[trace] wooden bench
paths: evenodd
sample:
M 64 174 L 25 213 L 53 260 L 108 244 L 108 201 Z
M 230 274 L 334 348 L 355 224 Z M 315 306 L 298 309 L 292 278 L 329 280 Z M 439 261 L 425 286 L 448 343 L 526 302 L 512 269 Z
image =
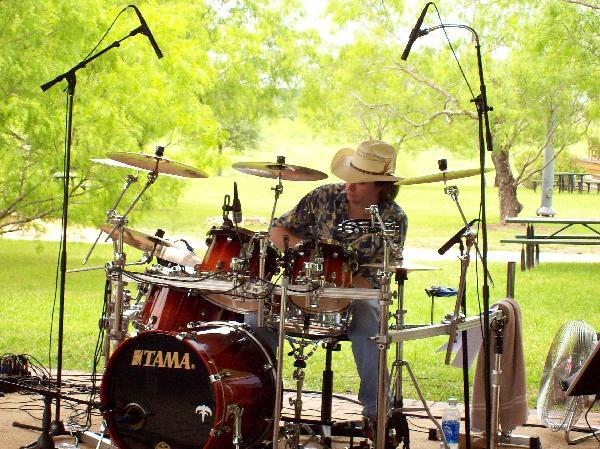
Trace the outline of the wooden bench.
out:
M 550 238 L 541 236 L 534 238 L 527 238 L 524 236 L 518 236 L 512 239 L 501 239 L 499 243 L 516 243 L 522 245 L 521 252 L 521 270 L 524 271 L 527 269 L 539 264 L 539 245 L 544 244 L 569 245 L 600 245 L 600 236 L 596 237 L 592 235 L 585 235 L 569 236 L 565 235 L 563 236 L 554 236 Z

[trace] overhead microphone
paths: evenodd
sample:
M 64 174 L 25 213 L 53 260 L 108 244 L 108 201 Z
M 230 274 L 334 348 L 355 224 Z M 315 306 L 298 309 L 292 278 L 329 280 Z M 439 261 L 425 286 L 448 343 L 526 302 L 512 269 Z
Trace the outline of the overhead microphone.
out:
M 242 219 L 242 213 L 241 204 L 238 195 L 237 184 L 234 180 L 234 194 L 232 204 L 233 219 L 234 223 L 238 224 L 241 223 Z
M 141 30 L 142 34 L 146 35 L 148 38 L 156 54 L 159 59 L 163 57 L 163 54 L 160 49 L 155 39 L 140 11 L 135 5 L 132 4 L 127 6 L 131 7 L 135 11 L 139 19 L 141 26 Z
M 428 2 L 425 6 L 420 15 L 414 27 L 411 32 L 406 46 L 402 54 L 401 59 L 406 61 L 410 52 L 412 46 L 418 37 L 425 35 L 428 32 L 420 29 L 423 23 L 426 12 L 428 8 L 434 2 Z

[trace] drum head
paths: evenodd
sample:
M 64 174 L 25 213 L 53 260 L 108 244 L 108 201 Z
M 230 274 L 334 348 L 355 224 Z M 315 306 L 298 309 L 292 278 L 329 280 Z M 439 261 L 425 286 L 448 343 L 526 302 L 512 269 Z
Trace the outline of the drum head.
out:
M 206 365 L 192 346 L 168 334 L 160 332 L 147 332 L 122 343 L 110 360 L 102 385 L 102 403 L 110 409 L 106 415 L 111 435 L 122 449 L 143 449 L 161 447 L 169 448 L 194 449 L 202 448 L 210 437 L 209 433 L 218 414 L 215 406 L 218 402 Z

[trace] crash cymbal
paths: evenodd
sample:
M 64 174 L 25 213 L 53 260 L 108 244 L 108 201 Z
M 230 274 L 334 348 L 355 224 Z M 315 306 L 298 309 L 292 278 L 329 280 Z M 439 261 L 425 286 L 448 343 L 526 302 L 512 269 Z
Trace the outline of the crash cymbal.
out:
M 407 185 L 436 182 L 474 176 L 481 173 L 481 169 L 466 169 L 464 170 L 446 171 L 433 174 L 410 178 L 406 178 L 402 179 L 397 182 L 398 185 Z M 488 168 L 484 171 L 487 172 L 494 170 L 491 168 Z
M 407 272 L 419 271 L 423 271 L 440 270 L 440 268 L 436 267 L 421 265 L 405 261 L 393 261 L 388 264 L 390 271 L 395 271 L 403 268 Z M 374 268 L 379 269 L 383 269 L 383 263 L 368 263 L 366 264 L 362 264 L 361 267 Z
M 167 241 L 167 240 L 125 227 L 123 230 L 123 242 L 137 249 L 147 252 L 154 250 L 155 256 L 176 264 L 188 266 L 193 266 L 203 261 L 195 254 L 186 249 L 175 246 L 172 242 Z M 118 230 L 113 231 L 114 225 L 109 223 L 100 225 L 100 229 L 107 234 L 112 233 L 110 236 L 115 241 L 118 237 Z
M 317 170 L 305 167 L 276 162 L 241 162 L 232 164 L 233 168 L 244 173 L 262 177 L 277 179 L 279 176 L 282 180 L 299 181 L 310 181 L 326 179 L 328 175 Z
M 110 159 L 126 165 L 130 167 L 164 174 L 174 176 L 192 178 L 207 178 L 209 175 L 200 170 L 185 164 L 181 163 L 162 157 L 142 153 L 126 152 L 113 152 L 105 155 Z M 109 165 L 116 165 L 114 164 L 106 164 Z

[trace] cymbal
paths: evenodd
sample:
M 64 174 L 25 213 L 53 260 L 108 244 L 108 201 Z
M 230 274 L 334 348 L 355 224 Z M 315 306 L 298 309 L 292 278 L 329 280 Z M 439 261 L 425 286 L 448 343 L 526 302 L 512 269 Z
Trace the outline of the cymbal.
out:
M 470 169 L 450 171 L 446 171 L 433 174 L 410 178 L 406 178 L 402 179 L 397 182 L 398 185 L 407 185 L 436 182 L 474 176 L 481 173 L 481 169 Z M 494 170 L 491 168 L 488 168 L 484 171 L 487 172 Z
M 232 164 L 233 168 L 244 173 L 257 176 L 276 179 L 280 177 L 282 180 L 299 181 L 310 181 L 326 179 L 328 177 L 327 174 L 317 170 L 305 167 L 283 163 L 263 162 L 241 162 Z
M 402 269 L 406 270 L 406 272 L 421 271 L 425 271 L 440 270 L 440 268 L 431 266 L 426 266 L 404 261 L 393 261 L 388 264 L 390 271 L 394 271 Z M 374 268 L 379 269 L 383 269 L 383 263 L 368 263 L 360 265 L 361 267 Z
M 125 227 L 123 230 L 123 242 L 137 249 L 147 252 L 154 250 L 154 255 L 159 258 L 181 265 L 190 266 L 195 266 L 203 261 L 195 254 L 187 250 L 176 246 L 171 242 L 164 239 Z M 113 231 L 110 237 L 115 241 L 118 237 L 118 231 L 113 229 L 115 225 L 108 223 L 100 224 L 100 229 L 107 234 Z
M 207 178 L 209 175 L 200 170 L 185 164 L 181 163 L 162 157 L 142 153 L 126 152 L 112 152 L 106 154 L 107 158 L 118 162 L 124 164 L 129 167 L 160 173 L 173 176 L 192 178 Z M 104 158 L 94 162 L 104 163 L 110 165 L 121 166 L 113 163 L 106 163 Z

